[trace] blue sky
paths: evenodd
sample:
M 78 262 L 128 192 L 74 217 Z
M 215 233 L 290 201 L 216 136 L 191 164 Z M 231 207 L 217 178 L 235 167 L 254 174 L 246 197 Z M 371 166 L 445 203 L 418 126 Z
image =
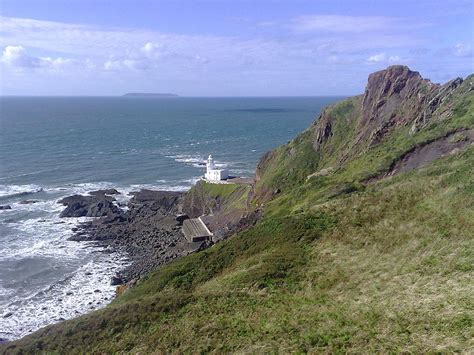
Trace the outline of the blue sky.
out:
M 435 82 L 443 82 L 458 76 L 464 77 L 473 72 L 473 26 L 474 10 L 472 0 L 414 1 L 272 0 L 108 0 L 0 0 L 0 90 L 3 95 L 116 95 L 128 92 L 171 92 L 186 96 L 254 96 L 349 95 L 363 92 L 368 74 L 394 64 L 405 64 Z

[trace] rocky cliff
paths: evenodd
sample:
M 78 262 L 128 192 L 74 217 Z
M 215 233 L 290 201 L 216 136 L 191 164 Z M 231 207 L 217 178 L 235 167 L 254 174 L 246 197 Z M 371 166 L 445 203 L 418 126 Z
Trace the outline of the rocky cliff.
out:
M 310 128 L 286 145 L 266 154 L 257 166 L 258 196 L 269 196 L 269 192 L 301 183 L 311 175 L 314 176 L 324 169 L 334 171 L 370 150 L 379 150 L 390 140 L 395 139 L 400 142 L 400 146 L 392 146 L 392 154 L 384 151 L 385 156 L 380 169 L 386 168 L 402 155 L 404 149 L 409 150 L 422 143 L 424 135 L 429 132 L 434 136 L 426 139 L 435 139 L 460 129 L 468 128 L 470 123 L 467 116 L 465 122 L 453 124 L 449 119 L 456 115 L 460 116 L 474 87 L 474 79 L 472 75 L 465 79 L 457 78 L 442 85 L 433 83 L 408 67 L 396 65 L 370 75 L 363 95 L 353 97 L 326 108 Z M 423 134 L 418 135 L 421 130 Z

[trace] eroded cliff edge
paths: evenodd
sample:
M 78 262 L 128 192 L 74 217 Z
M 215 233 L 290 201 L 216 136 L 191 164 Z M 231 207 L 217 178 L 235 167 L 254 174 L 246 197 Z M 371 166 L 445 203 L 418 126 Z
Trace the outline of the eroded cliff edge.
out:
M 470 75 L 466 79 L 456 78 L 442 85 L 433 83 L 405 66 L 395 65 L 370 75 L 363 95 L 349 98 L 326 108 L 309 128 L 289 143 L 266 154 L 259 162 L 256 172 L 257 187 L 256 198 L 265 201 L 270 199 L 274 192 L 300 185 L 309 179 L 330 175 L 346 167 L 353 169 L 353 180 L 362 181 L 386 172 L 409 151 L 423 145 L 462 131 L 472 130 L 472 116 L 468 109 L 472 103 L 472 94 L 474 87 L 474 76 Z M 466 132 L 457 137 L 466 146 L 472 142 L 472 133 Z M 440 157 L 443 153 L 434 156 L 429 161 Z

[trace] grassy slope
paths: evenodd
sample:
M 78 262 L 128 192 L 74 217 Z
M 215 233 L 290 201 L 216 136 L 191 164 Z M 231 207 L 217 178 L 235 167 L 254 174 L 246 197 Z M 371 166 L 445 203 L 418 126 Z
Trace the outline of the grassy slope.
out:
M 234 209 L 241 209 L 243 210 L 247 208 L 248 196 L 252 186 L 245 184 L 214 184 L 203 181 L 198 181 L 190 190 L 186 195 L 185 201 L 185 205 L 188 209 L 194 204 L 200 212 L 199 214 L 207 214 L 213 212 L 220 211 L 224 212 Z
M 280 188 L 285 191 L 290 191 L 303 185 L 308 176 L 319 171 L 329 169 L 337 172 L 341 180 L 348 182 L 357 182 L 384 171 L 395 161 L 406 152 L 418 144 L 443 136 L 457 129 L 473 126 L 473 117 L 474 95 L 471 88 L 474 84 L 474 75 L 470 75 L 457 90 L 446 99 L 438 110 L 442 112 L 451 106 L 453 114 L 449 119 L 436 119 L 436 111 L 432 124 L 424 128 L 415 134 L 410 134 L 410 127 L 400 127 L 371 149 L 362 144 L 357 145 L 354 141 L 360 115 L 362 96 L 356 96 L 332 105 L 325 110 L 325 116 L 331 117 L 332 125 L 332 135 L 329 140 L 321 145 L 317 153 L 312 149 L 316 134 L 315 126 L 312 126 L 286 145 L 279 147 L 273 152 L 272 159 L 266 163 L 265 170 L 260 176 L 260 180 L 257 185 L 257 191 L 262 187 Z
M 458 100 L 454 116 L 413 136 L 404 130 L 396 131 L 390 139 L 325 176 L 315 177 L 306 182 L 304 177 L 318 169 L 333 165 L 332 158 L 310 157 L 310 162 L 297 159 L 284 162 L 293 168 L 288 176 L 279 167 L 269 171 L 262 179 L 285 188 L 279 197 L 267 204 L 265 217 L 258 225 L 204 251 L 178 260 L 150 275 L 135 288 L 130 290 L 105 309 L 42 330 L 9 346 L 8 352 L 32 352 L 42 350 L 65 352 L 148 352 L 173 349 L 179 351 L 323 351 L 379 352 L 396 351 L 474 351 L 474 303 L 473 299 L 474 255 L 474 146 L 425 167 L 363 187 L 360 180 L 387 168 L 393 160 L 414 145 L 460 127 L 474 127 L 474 99 L 472 94 Z M 292 156 L 307 156 L 308 130 L 292 143 Z M 291 148 L 281 147 L 272 163 L 280 162 L 278 154 Z

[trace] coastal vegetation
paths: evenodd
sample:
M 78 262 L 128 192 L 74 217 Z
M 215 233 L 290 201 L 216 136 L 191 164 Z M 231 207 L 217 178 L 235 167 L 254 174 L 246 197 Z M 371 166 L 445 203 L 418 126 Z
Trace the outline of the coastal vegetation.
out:
M 474 132 L 474 76 L 441 86 L 428 83 L 408 68 L 396 66 L 371 75 L 365 95 L 348 99 L 325 109 L 317 121 L 292 141 L 264 156 L 258 166 L 254 192 L 249 186 L 200 184 L 187 195 L 188 200 L 227 201 L 221 206 L 251 209 L 261 207 L 265 213 L 259 222 L 202 251 L 177 259 L 149 274 L 104 309 L 45 328 L 20 340 L 3 345 L 0 350 L 6 353 L 90 353 L 229 352 L 350 352 L 361 353 L 382 352 L 471 352 L 474 348 L 474 305 L 472 280 L 474 276 Z

